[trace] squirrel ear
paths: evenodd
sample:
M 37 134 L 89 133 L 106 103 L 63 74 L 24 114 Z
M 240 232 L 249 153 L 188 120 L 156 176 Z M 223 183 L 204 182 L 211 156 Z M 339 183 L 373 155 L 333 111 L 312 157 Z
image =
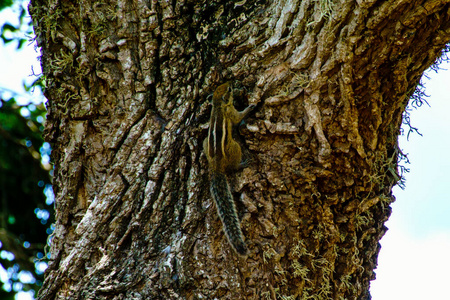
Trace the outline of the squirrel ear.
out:
M 210 94 L 206 97 L 207 101 L 211 101 L 211 100 L 213 96 L 212 92 L 211 94 Z

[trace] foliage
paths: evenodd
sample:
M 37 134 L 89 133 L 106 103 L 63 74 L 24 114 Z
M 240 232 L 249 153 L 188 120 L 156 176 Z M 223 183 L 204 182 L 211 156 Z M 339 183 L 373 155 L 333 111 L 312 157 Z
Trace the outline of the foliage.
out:
M 2 10 L 7 7 L 11 6 L 13 3 L 13 1 L 11 0 L 0 0 L 0 10 Z
M 18 13 L 18 24 L 12 24 L 6 21 L 4 24 L 0 24 L 0 37 L 4 44 L 14 42 L 18 42 L 17 49 L 19 49 L 22 47 L 24 43 L 28 41 L 27 35 L 28 36 L 32 35 L 32 26 L 31 21 L 27 18 L 27 13 L 26 9 L 24 5 L 17 5 Z M 0 0 L 0 11 L 4 9 L 13 5 L 13 0 Z M 22 4 L 23 1 L 16 1 L 16 3 Z
M 38 290 L 47 264 L 42 260 L 46 257 L 44 249 L 47 243 L 47 238 L 53 229 L 49 227 L 53 220 L 53 195 L 50 180 L 51 167 L 49 163 L 50 145 L 43 141 L 42 134 L 46 111 L 44 105 L 29 103 L 25 105 L 19 105 L 14 97 L 10 98 L 1 93 L 7 87 L 0 87 L 0 273 L 8 277 L 2 275 L 3 287 L 0 291 L 0 299 L 13 299 L 18 291 Z M 27 21 L 25 7 L 20 0 L 18 21 L 17 26 L 9 23 L 0 24 L 0 37 L 4 44 L 17 42 L 17 49 L 21 48 L 28 39 L 27 37 L 32 31 L 31 22 Z M 12 1 L 0 0 L 0 9 L 13 5 Z M 25 86 L 25 90 L 29 90 L 34 86 L 42 85 L 40 78 L 31 86 Z
M 24 283 L 24 290 L 38 288 L 38 281 L 42 276 L 42 265 L 33 259 L 44 257 L 43 251 L 48 234 L 51 230 L 48 226 L 53 210 L 49 205 L 53 203 L 51 197 L 46 200 L 45 193 L 50 193 L 51 189 L 48 163 L 45 167 L 41 162 L 43 157 L 48 157 L 50 146 L 42 140 L 42 134 L 45 111 L 43 105 L 30 104 L 26 106 L 17 105 L 13 98 L 7 101 L 1 100 L 0 115 L 0 188 L 1 192 L 0 235 L 1 244 L 0 263 L 8 273 L 9 279 L 4 286 L 4 290 L 21 290 Z M 24 275 L 28 278 L 22 281 Z M 31 274 L 33 278 L 29 278 Z

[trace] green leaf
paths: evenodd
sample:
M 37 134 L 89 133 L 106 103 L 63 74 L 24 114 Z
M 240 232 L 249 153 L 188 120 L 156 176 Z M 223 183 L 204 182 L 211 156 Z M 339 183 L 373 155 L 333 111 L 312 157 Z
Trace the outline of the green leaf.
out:
M 0 11 L 7 7 L 12 6 L 13 2 L 12 0 L 0 0 Z

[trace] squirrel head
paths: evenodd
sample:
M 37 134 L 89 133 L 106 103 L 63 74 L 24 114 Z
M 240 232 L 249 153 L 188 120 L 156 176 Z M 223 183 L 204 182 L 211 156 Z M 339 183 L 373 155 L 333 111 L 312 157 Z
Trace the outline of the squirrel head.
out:
M 227 82 L 217 87 L 213 95 L 213 105 L 220 106 L 226 105 L 229 104 L 233 104 L 233 90 L 230 82 Z

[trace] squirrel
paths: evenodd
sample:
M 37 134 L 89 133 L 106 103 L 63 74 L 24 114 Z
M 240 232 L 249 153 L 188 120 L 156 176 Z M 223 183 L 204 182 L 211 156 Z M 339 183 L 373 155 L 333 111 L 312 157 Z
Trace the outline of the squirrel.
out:
M 203 147 L 208 161 L 210 174 L 210 191 L 216 205 L 217 210 L 223 225 L 224 231 L 230 244 L 239 255 L 245 256 L 248 250 L 244 240 L 230 187 L 226 175 L 246 166 L 248 162 L 242 162 L 242 155 L 241 146 L 232 136 L 233 127 L 239 124 L 255 107 L 255 105 L 251 105 L 239 112 L 233 105 L 233 90 L 230 83 L 228 82 L 219 86 L 215 91 L 212 98 L 212 109 L 207 139 L 204 140 Z

